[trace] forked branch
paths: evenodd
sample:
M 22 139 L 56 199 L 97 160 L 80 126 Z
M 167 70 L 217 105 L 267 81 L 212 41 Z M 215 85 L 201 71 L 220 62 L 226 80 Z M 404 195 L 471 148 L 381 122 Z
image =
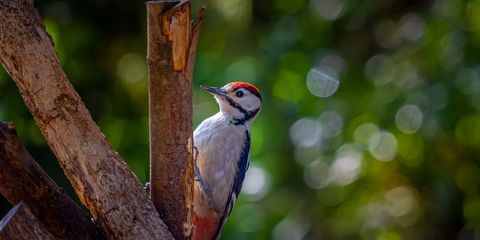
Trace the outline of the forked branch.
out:
M 136 177 L 121 158 L 112 148 L 94 121 L 79 96 L 70 83 L 60 64 L 49 37 L 38 13 L 34 7 L 32 0 L 0 0 L 0 61 L 16 84 L 26 104 L 50 147 L 54 153 L 80 199 L 90 211 L 108 238 L 113 239 L 172 239 L 171 235 L 155 210 L 153 205 Z

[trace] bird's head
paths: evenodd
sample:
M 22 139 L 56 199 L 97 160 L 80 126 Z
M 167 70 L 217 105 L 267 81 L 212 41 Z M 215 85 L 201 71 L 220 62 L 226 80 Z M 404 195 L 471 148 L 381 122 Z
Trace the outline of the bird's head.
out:
M 255 86 L 249 83 L 245 82 L 231 82 L 220 88 L 205 86 L 201 86 L 204 90 L 210 93 L 214 96 L 220 107 L 220 111 L 227 114 L 231 115 L 235 119 L 240 120 L 244 123 L 254 119 L 260 110 L 262 100 L 259 89 Z

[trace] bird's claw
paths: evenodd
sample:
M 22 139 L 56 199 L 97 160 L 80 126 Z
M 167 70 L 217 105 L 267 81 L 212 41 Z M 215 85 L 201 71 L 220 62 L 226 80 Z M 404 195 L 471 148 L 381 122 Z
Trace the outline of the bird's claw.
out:
M 199 153 L 198 149 L 195 146 L 194 148 L 194 176 L 195 174 L 194 180 L 198 182 L 198 186 L 200 191 L 205 197 L 207 200 L 208 198 L 211 203 L 213 201 L 210 199 L 213 199 L 210 187 L 206 181 L 204 181 L 204 180 L 197 165 L 197 160 Z
M 144 189 L 148 194 L 150 191 L 150 182 L 146 182 L 144 188 Z
M 197 165 L 196 164 L 195 162 L 194 169 L 194 173 L 195 177 L 194 180 L 197 181 L 201 182 L 203 181 L 203 177 L 201 176 L 200 171 Z
M 203 177 L 202 177 L 199 169 L 197 165 L 198 150 L 195 146 L 194 149 L 194 173 L 195 177 L 194 180 L 197 181 L 201 182 L 203 181 Z

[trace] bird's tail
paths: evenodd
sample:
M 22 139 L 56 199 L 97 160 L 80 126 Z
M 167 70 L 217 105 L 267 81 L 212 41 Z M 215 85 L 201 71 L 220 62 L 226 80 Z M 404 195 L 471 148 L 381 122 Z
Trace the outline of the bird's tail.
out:
M 204 216 L 200 216 L 194 213 L 193 224 L 193 229 L 192 240 L 213 240 L 217 239 L 218 231 L 221 218 L 217 215 L 216 214 Z

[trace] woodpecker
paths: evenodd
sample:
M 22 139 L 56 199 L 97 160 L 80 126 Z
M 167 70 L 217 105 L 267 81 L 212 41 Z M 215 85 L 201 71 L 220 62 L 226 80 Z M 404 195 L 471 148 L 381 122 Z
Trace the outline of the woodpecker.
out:
M 220 111 L 214 115 L 204 120 L 194 131 L 194 164 L 195 174 L 193 220 L 194 227 L 192 236 L 192 240 L 206 240 L 219 239 L 221 230 L 227 219 L 241 190 L 245 175 L 249 165 L 250 137 L 250 127 L 260 110 L 262 100 L 258 88 L 247 82 L 232 82 L 220 88 L 201 86 L 201 88 L 213 95 L 219 105 Z

